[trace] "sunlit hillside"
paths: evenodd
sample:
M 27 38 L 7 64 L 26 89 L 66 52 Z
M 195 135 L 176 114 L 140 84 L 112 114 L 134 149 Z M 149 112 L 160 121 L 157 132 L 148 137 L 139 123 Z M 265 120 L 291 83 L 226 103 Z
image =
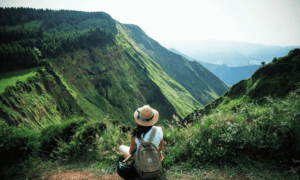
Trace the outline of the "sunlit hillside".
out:
M 86 173 L 91 171 L 100 179 L 105 179 L 105 174 L 116 174 L 116 168 L 122 157 L 118 149 L 121 144 L 129 146 L 130 142 L 129 136 L 136 124 L 132 116 L 136 109 L 146 104 L 159 111 L 160 118 L 156 126 L 163 127 L 164 149 L 163 172 L 160 179 L 224 179 L 228 178 L 243 179 L 299 179 L 300 119 L 300 49 L 291 50 L 285 57 L 276 58 L 270 63 L 260 68 L 248 79 L 235 84 L 231 88 L 197 62 L 192 62 L 167 50 L 146 35 L 138 26 L 121 24 L 106 13 L 101 12 L 59 11 L 16 8 L 0 8 L 1 55 L 0 92 L 0 179 L 54 179 L 53 170 L 70 169 Z

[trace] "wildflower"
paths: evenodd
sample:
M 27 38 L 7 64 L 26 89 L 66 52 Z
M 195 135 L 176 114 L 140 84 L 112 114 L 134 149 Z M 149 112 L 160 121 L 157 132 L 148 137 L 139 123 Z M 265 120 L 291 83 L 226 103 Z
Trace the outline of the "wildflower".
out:
M 212 144 L 211 143 L 211 139 L 208 139 L 208 143 Z

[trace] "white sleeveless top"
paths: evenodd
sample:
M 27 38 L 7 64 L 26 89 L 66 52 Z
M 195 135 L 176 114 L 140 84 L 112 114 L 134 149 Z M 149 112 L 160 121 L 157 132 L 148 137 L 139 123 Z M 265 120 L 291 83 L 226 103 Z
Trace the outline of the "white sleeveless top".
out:
M 157 130 L 152 142 L 156 145 L 157 149 L 160 143 L 163 138 L 163 134 L 162 129 L 163 128 L 155 126 Z M 152 132 L 154 125 L 146 134 L 144 138 L 144 133 L 141 134 L 141 139 L 142 137 L 144 142 L 148 142 L 150 138 L 150 136 Z M 137 146 L 137 150 L 138 148 L 140 144 L 140 143 L 137 137 L 135 139 L 135 143 Z M 137 151 L 136 149 L 135 155 L 137 155 Z

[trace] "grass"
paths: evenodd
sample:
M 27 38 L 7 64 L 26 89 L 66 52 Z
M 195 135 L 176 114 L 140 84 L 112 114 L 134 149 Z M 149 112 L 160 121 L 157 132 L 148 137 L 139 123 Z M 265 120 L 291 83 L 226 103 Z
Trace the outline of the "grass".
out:
M 192 125 L 180 129 L 173 120 L 159 124 L 165 126 L 164 135 L 164 139 L 166 143 L 163 150 L 165 157 L 164 161 L 165 177 L 168 179 L 185 179 L 189 176 L 190 179 L 204 179 L 208 177 L 214 179 L 299 179 L 299 159 L 292 158 L 293 162 L 289 161 L 288 155 L 281 145 L 286 143 L 285 134 L 294 133 L 294 137 L 288 137 L 294 139 L 299 139 L 299 125 L 295 124 L 295 119 L 299 120 L 300 98 L 299 91 L 293 91 L 284 99 L 274 99 L 267 97 L 268 103 L 261 106 L 250 103 L 240 107 L 235 111 L 226 111 L 226 109 L 219 109 L 219 113 L 210 114 L 202 117 Z M 50 171 L 54 168 L 59 166 L 63 169 L 78 169 L 97 172 L 99 176 L 111 172 L 116 172 L 116 163 L 121 155 L 117 148 L 122 144 L 129 145 L 130 139 L 126 134 L 122 136 L 120 126 L 115 126 L 111 123 L 112 119 L 92 120 L 89 122 L 83 118 L 84 125 L 76 125 L 82 127 L 75 130 L 76 134 L 83 134 L 83 139 L 74 137 L 72 141 L 79 145 L 74 146 L 63 138 L 57 138 L 58 143 L 56 148 L 52 152 L 53 157 L 31 156 L 26 160 L 18 163 L 14 166 L 6 167 L 1 170 L 8 175 L 17 173 L 21 177 L 31 179 Z M 98 123 L 103 123 L 107 125 L 106 129 L 95 134 L 93 141 L 87 143 L 89 134 L 84 136 L 84 132 Z M 252 147 L 258 147 L 262 150 L 269 147 L 278 148 L 278 151 L 268 151 L 269 156 L 262 153 Z M 66 120 L 63 124 L 72 122 L 76 122 L 79 117 L 75 117 L 70 121 Z M 135 124 L 129 123 L 120 125 L 121 127 Z M 283 153 L 277 157 L 271 155 L 277 153 Z M 294 148 L 299 146 L 296 141 Z M 252 146 L 242 145 L 246 143 Z M 264 127 L 275 127 L 269 129 Z M 26 132 L 24 136 L 31 133 Z M 34 142 L 30 144 L 34 147 Z M 80 148 L 75 148 L 81 144 Z M 54 124 L 53 128 L 57 129 Z
M 15 85 L 17 81 L 25 81 L 26 79 L 35 75 L 38 68 L 31 68 L 29 69 L 17 70 L 9 72 L 3 73 L 0 74 L 0 93 L 2 93 L 4 92 L 6 87 Z

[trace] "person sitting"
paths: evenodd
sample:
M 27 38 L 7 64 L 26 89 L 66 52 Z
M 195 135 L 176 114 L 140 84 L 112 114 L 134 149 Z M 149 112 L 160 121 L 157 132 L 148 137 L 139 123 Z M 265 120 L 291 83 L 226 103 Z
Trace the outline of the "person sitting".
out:
M 129 135 L 131 138 L 130 143 L 130 147 L 123 145 L 119 146 L 119 150 L 122 154 L 122 155 L 125 159 L 132 154 L 133 151 L 136 147 L 136 150 L 132 158 L 134 161 L 135 159 L 137 154 L 137 148 L 139 147 L 140 143 L 138 139 L 139 138 L 143 138 L 143 141 L 148 142 L 153 129 L 154 124 L 156 124 L 159 118 L 159 114 L 158 111 L 152 108 L 148 105 L 144 105 L 144 106 L 137 109 L 134 113 L 134 118 L 137 124 L 135 128 L 133 130 Z M 165 128 L 163 127 L 156 126 L 157 130 L 152 142 L 155 144 L 159 151 L 161 155 L 161 161 L 163 161 L 164 157 L 162 152 L 164 140 L 163 137 L 163 131 L 161 131 Z

